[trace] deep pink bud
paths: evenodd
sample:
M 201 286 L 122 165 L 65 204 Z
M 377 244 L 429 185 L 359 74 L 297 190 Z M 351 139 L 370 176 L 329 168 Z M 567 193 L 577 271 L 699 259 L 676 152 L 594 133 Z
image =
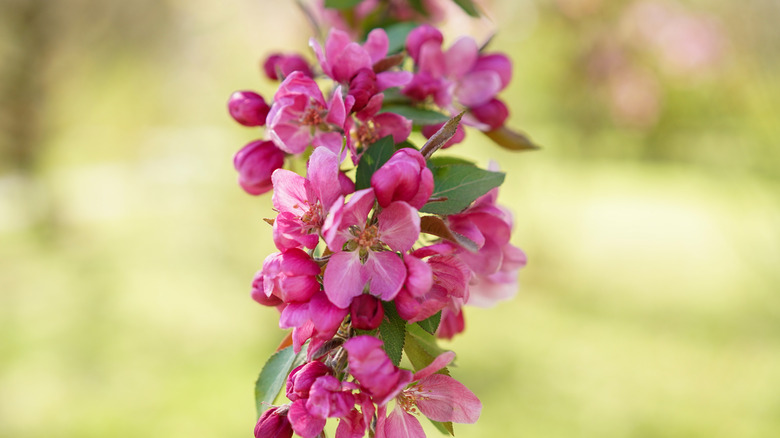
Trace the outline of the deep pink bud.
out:
M 313 77 L 313 73 L 305 59 L 298 54 L 288 55 L 276 53 L 269 56 L 263 64 L 264 71 L 269 78 L 273 80 L 282 80 L 295 71 L 299 71 L 309 77 Z
M 264 412 L 258 420 L 254 429 L 254 436 L 257 438 L 290 438 L 293 434 L 291 424 L 287 416 L 287 410 L 277 406 L 273 406 Z
M 392 157 L 379 169 L 371 176 L 371 183 L 380 206 L 386 207 L 395 201 L 403 201 L 419 210 L 429 199 L 433 191 L 434 185 L 432 172 L 426 166 L 425 158 L 416 150 L 409 148 L 404 148 L 394 153 Z
M 354 298 L 350 306 L 352 325 L 354 328 L 364 330 L 372 330 L 378 328 L 384 317 L 384 310 L 380 300 L 371 295 L 363 294 Z
M 484 104 L 470 109 L 472 114 L 478 121 L 487 125 L 493 130 L 502 126 L 508 117 L 509 111 L 504 102 L 494 97 L 493 99 Z
M 317 378 L 329 374 L 330 369 L 320 361 L 312 361 L 299 366 L 294 369 L 287 378 L 286 393 L 287 398 L 291 401 L 308 398 L 311 387 Z
M 228 103 L 228 109 L 231 116 L 239 123 L 245 126 L 264 126 L 266 122 L 266 118 L 270 108 L 261 95 L 251 91 L 236 91 L 230 97 Z
M 253 195 L 258 195 L 267 192 L 273 188 L 271 177 L 274 171 L 282 167 L 284 163 L 285 153 L 275 146 L 272 141 L 267 141 L 257 140 L 248 144 L 238 151 L 234 157 L 234 167 L 239 173 L 239 183 L 246 192 Z
M 372 69 L 366 68 L 361 68 L 350 81 L 348 95 L 353 96 L 355 100 L 352 109 L 353 113 L 362 110 L 373 96 L 379 92 L 376 76 Z
M 263 280 L 263 285 L 266 296 L 276 295 L 286 303 L 296 302 L 301 303 L 309 301 L 321 288 L 316 276 L 320 274 L 320 267 L 306 252 L 297 248 L 292 248 L 280 253 L 273 253 L 265 259 L 262 270 Z
M 461 142 L 465 139 L 465 131 L 462 124 L 458 124 L 455 135 L 447 142 L 441 147 L 445 149 L 450 147 Z M 432 125 L 427 125 L 423 126 L 421 131 L 423 135 L 427 138 L 429 138 L 435 134 L 444 124 L 440 124 Z
M 260 304 L 271 307 L 277 306 L 283 303 L 281 299 L 277 295 L 273 294 L 269 296 L 266 295 L 264 289 L 264 284 L 263 273 L 262 270 L 256 273 L 252 283 L 251 298 Z
M 420 49 L 423 44 L 429 41 L 436 41 L 440 46 L 443 41 L 443 35 L 439 30 L 429 25 L 421 25 L 411 31 L 407 37 L 406 46 L 407 51 L 411 58 L 417 63 L 419 63 L 419 59 Z
M 456 312 L 448 308 L 443 309 L 440 324 L 436 333 L 438 338 L 447 339 L 452 339 L 455 335 L 464 331 L 465 327 L 465 322 L 462 310 L 462 308 Z

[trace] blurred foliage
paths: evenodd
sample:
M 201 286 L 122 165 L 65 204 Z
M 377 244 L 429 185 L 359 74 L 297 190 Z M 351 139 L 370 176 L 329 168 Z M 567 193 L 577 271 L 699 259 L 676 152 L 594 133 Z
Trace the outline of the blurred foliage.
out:
M 483 40 L 498 28 L 490 49 L 507 51 L 515 62 L 515 79 L 504 95 L 513 113 L 512 125 L 531 134 L 545 149 L 517 155 L 500 150 L 474 132 L 451 154 L 499 162 L 508 175 L 499 198 L 517 214 L 514 243 L 528 251 L 530 264 L 521 274 L 522 289 L 516 300 L 488 310 L 472 309 L 466 314 L 468 331 L 453 341 L 460 365 L 451 371 L 484 400 L 483 416 L 477 425 L 457 427 L 457 436 L 774 437 L 780 429 L 780 272 L 779 101 L 780 97 L 780 3 L 773 0 L 727 1 L 522 0 L 482 2 L 492 18 L 475 21 L 455 9 L 444 23 L 451 37 L 466 31 Z M 255 420 L 252 382 L 281 337 L 273 313 L 248 299 L 252 274 L 273 249 L 265 217 L 272 216 L 270 197 L 252 198 L 237 188 L 231 155 L 259 132 L 233 124 L 223 106 L 233 89 L 255 89 L 270 98 L 275 86 L 259 76 L 260 57 L 279 49 L 305 52 L 310 32 L 293 2 L 245 1 L 220 4 L 205 1 L 5 0 L 0 8 L 0 302 L 0 437 L 248 436 Z

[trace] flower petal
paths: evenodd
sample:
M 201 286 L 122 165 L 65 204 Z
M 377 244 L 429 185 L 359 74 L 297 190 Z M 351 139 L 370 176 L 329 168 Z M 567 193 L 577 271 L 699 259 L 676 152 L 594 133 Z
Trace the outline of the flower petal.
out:
M 451 351 L 446 351 L 435 358 L 429 365 L 418 371 L 414 375 L 412 380 L 417 381 L 423 379 L 435 373 L 445 367 L 455 359 L 455 353 Z
M 367 277 L 370 281 L 369 290 L 371 294 L 385 301 L 391 301 L 397 294 L 400 290 L 406 278 L 406 268 L 397 253 L 388 251 L 376 252 L 371 251 L 365 266 L 364 264 Z
M 478 420 L 481 410 L 481 402 L 473 393 L 462 384 L 453 378 L 442 374 L 434 374 L 421 380 L 417 386 L 424 396 L 417 398 L 417 406 L 422 414 L 434 421 L 446 422 L 450 421 L 460 423 L 474 423 Z
M 342 250 L 332 255 L 327 265 L 324 276 L 323 284 L 328 298 L 333 304 L 342 309 L 347 309 L 354 297 L 362 293 L 365 285 L 369 279 L 367 272 L 362 265 L 357 251 L 346 252 Z
M 419 236 L 420 232 L 420 218 L 416 209 L 415 209 L 405 202 L 393 202 L 378 215 L 378 227 L 380 240 L 394 250 L 404 252 L 412 248 Z
M 295 433 L 304 438 L 315 438 L 323 429 L 326 423 L 326 419 L 313 416 L 309 412 L 306 407 L 306 399 L 300 399 L 292 403 L 288 413 L 288 417 Z
M 278 169 L 272 173 L 272 180 L 274 188 L 272 199 L 274 208 L 280 212 L 291 212 L 298 216 L 303 215 L 308 209 L 308 204 L 307 187 L 309 183 L 301 176 L 291 171 L 284 169 Z
M 327 212 L 336 200 L 341 194 L 341 187 L 333 183 L 334 179 L 339 178 L 339 160 L 336 154 L 326 148 L 315 148 L 309 160 L 307 176 L 315 193 L 319 199 L 324 211 Z
M 387 419 L 384 425 L 384 433 L 387 438 L 425 438 L 426 436 L 422 427 L 417 418 L 403 410 L 398 403 Z

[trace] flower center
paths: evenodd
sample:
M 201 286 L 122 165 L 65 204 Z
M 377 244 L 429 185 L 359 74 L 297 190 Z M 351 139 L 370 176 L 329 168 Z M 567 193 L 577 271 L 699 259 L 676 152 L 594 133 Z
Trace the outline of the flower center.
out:
M 323 123 L 322 114 L 321 116 L 319 105 L 310 105 L 300 120 L 303 125 L 317 126 Z
M 378 228 L 376 225 L 372 225 L 362 230 L 357 236 L 356 240 L 359 247 L 364 248 L 369 248 L 379 243 L 379 235 Z
M 324 218 L 322 214 L 322 208 L 319 201 L 312 206 L 301 216 L 301 220 L 308 229 L 309 230 L 322 228 L 321 227 L 324 221 Z
M 370 120 L 362 124 L 359 124 L 356 130 L 355 135 L 357 141 L 362 145 L 366 145 L 374 143 L 378 140 L 376 131 L 375 126 L 373 121 Z

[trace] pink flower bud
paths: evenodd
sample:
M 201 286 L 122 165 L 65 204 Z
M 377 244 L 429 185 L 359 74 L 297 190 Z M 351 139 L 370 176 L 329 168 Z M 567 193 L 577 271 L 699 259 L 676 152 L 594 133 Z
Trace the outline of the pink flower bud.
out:
M 311 387 L 317 378 L 329 374 L 330 369 L 320 361 L 312 361 L 296 367 L 288 376 L 286 388 L 286 396 L 291 401 L 308 398 Z
M 261 95 L 251 91 L 236 91 L 230 97 L 228 103 L 228 109 L 231 116 L 239 123 L 245 126 L 264 126 L 266 123 L 266 118 L 270 108 Z
M 258 195 L 267 192 L 273 188 L 271 177 L 274 171 L 282 167 L 284 163 L 285 154 L 270 141 L 257 140 L 248 144 L 234 155 L 234 167 L 239 173 L 239 183 L 246 192 L 253 195 Z
M 461 142 L 465 139 L 465 131 L 462 124 L 459 124 L 456 129 L 456 132 L 454 136 L 441 147 L 445 149 L 450 147 Z M 421 131 L 423 135 L 427 138 L 429 138 L 435 134 L 444 124 L 440 124 L 432 125 L 427 125 L 423 126 Z
M 429 41 L 434 41 L 440 45 L 443 41 L 443 35 L 439 30 L 429 25 L 422 25 L 412 30 L 407 37 L 406 46 L 407 51 L 412 59 L 417 63 L 419 62 L 420 49 L 423 44 Z
M 419 210 L 429 199 L 433 191 L 434 185 L 432 172 L 426 166 L 425 158 L 418 151 L 408 148 L 404 148 L 394 153 L 392 157 L 379 169 L 371 176 L 371 183 L 380 206 L 386 207 L 395 201 L 403 201 Z
M 276 53 L 269 56 L 263 64 L 263 69 L 269 79 L 276 80 L 283 80 L 290 74 L 295 71 L 299 71 L 310 78 L 314 76 L 308 64 L 304 58 L 297 54 L 288 55 Z
M 290 438 L 293 434 L 291 424 L 287 416 L 287 410 L 280 407 L 274 406 L 265 411 L 261 416 L 257 422 L 254 431 L 255 438 Z
M 281 299 L 275 294 L 268 296 L 265 294 L 264 287 L 263 271 L 258 271 L 253 280 L 251 294 L 252 299 L 260 304 L 271 307 L 277 306 L 283 303 Z
M 509 114 L 507 106 L 500 100 L 494 97 L 493 99 L 484 104 L 470 109 L 472 114 L 478 121 L 487 125 L 493 130 L 502 126 L 506 120 Z
M 380 300 L 371 295 L 363 294 L 354 298 L 350 306 L 352 325 L 354 328 L 364 330 L 372 330 L 378 328 L 384 317 L 384 311 Z
M 353 96 L 355 100 L 352 109 L 353 113 L 362 110 L 373 96 L 377 94 L 379 91 L 377 84 L 376 74 L 371 69 L 365 68 L 361 68 L 350 81 L 348 95 Z
M 262 271 L 264 291 L 266 296 L 276 295 L 286 303 L 296 302 L 301 303 L 309 301 L 321 288 L 316 276 L 320 273 L 320 267 L 306 252 L 297 248 L 292 248 L 280 253 L 275 253 L 270 255 L 265 259 Z

